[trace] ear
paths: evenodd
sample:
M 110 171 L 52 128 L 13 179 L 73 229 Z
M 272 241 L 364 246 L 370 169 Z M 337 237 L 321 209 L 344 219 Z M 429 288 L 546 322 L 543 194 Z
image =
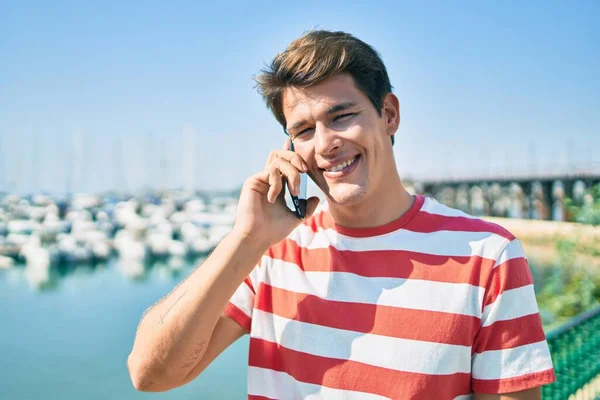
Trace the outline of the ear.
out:
M 390 136 L 394 135 L 398 129 L 400 122 L 400 107 L 399 100 L 396 95 L 392 93 L 388 93 L 385 97 L 382 107 L 382 116 L 385 122 L 386 126 L 386 133 Z

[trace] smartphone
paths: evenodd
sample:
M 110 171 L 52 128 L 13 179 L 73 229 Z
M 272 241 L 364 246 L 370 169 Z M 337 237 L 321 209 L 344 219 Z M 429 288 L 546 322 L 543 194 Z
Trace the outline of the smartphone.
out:
M 290 194 L 295 211 L 296 216 L 300 219 L 304 219 L 306 215 L 307 197 L 307 183 L 308 177 L 306 173 L 300 173 L 300 191 L 299 196 L 293 195 L 290 190 Z M 290 141 L 290 150 L 294 152 L 294 147 L 293 142 Z M 289 186 L 287 185 L 289 190 Z

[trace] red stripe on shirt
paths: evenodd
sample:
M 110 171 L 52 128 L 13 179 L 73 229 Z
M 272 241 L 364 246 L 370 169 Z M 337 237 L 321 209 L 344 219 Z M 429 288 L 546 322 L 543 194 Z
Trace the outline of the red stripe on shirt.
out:
M 249 276 L 245 278 L 244 281 L 254 295 L 256 293 Z
M 486 393 L 491 394 L 516 392 L 548 384 L 556 381 L 555 373 L 553 369 L 548 369 L 548 370 L 532 373 L 510 378 L 493 380 L 472 379 L 472 386 L 474 391 L 478 393 Z
M 464 315 L 370 304 L 332 301 L 317 296 L 298 293 L 263 284 L 260 291 L 260 295 L 255 305 L 257 309 L 290 319 L 328 327 L 392 337 L 456 345 L 471 346 L 481 323 L 479 318 Z
M 481 328 L 473 344 L 472 353 L 480 353 L 486 351 L 507 349 L 539 342 L 545 340 L 545 334 L 542 328 L 542 323 L 539 314 L 538 313 L 509 320 L 499 321 L 495 322 L 491 325 Z
M 373 236 L 379 234 L 388 233 L 400 229 L 421 233 L 428 233 L 440 231 L 473 232 L 487 232 L 499 235 L 510 241 L 514 240 L 515 236 L 505 228 L 495 223 L 477 218 L 472 218 L 457 216 L 449 216 L 431 213 L 420 210 L 424 201 L 421 196 L 406 214 L 388 224 L 379 227 L 359 229 L 347 229 L 337 226 L 328 211 L 324 211 L 317 214 L 304 224 L 316 233 L 319 229 L 332 229 L 348 236 L 357 237 Z
M 471 393 L 470 385 L 471 381 L 470 373 L 460 373 L 445 375 L 434 375 L 399 371 L 358 362 L 317 356 L 285 348 L 275 343 L 251 337 L 249 365 L 253 366 L 287 373 L 298 381 L 324 386 L 336 389 L 367 392 L 393 398 L 452 399 L 460 395 Z
M 403 228 L 414 232 L 427 233 L 442 231 L 484 232 L 493 233 L 511 241 L 515 238 L 509 231 L 499 225 L 482 219 L 454 216 L 447 216 L 420 211 L 416 218 L 415 218 Z
M 332 247 L 315 249 L 309 249 L 299 246 L 295 241 L 287 239 L 270 248 L 268 252 L 269 257 L 296 264 L 305 271 L 334 272 L 349 272 L 366 277 L 382 277 L 426 280 L 451 283 L 465 283 L 481 287 L 485 287 L 496 261 L 476 256 L 452 257 L 406 251 L 394 250 L 359 251 L 338 250 Z
M 483 306 L 484 307 L 495 302 L 499 295 L 505 291 L 533 284 L 533 277 L 527 261 L 524 257 L 511 259 L 499 265 L 495 268 L 493 270 L 488 288 L 484 297 Z
M 224 312 L 228 316 L 244 328 L 249 333 L 251 329 L 251 318 L 244 313 L 243 311 L 233 304 L 234 303 L 229 302 L 226 306 Z

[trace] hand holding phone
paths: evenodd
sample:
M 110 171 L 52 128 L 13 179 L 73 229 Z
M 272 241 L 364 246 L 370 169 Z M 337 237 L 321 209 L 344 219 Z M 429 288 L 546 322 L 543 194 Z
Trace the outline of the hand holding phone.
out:
M 236 213 L 236 218 L 232 233 L 250 243 L 257 244 L 266 251 L 268 247 L 284 239 L 305 219 L 310 217 L 318 206 L 319 198 L 315 196 L 308 198 L 307 193 L 308 174 L 306 164 L 298 154 L 294 154 L 293 144 L 288 138 L 284 144 L 283 149 L 271 151 L 263 170 L 247 178 L 242 187 Z M 293 205 L 291 210 L 286 201 L 285 190 L 287 185 Z M 290 187 L 290 178 L 294 185 Z

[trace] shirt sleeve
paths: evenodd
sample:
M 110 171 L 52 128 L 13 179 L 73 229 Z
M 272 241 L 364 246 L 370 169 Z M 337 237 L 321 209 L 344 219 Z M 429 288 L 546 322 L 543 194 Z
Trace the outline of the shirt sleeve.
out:
M 475 338 L 472 353 L 472 388 L 474 392 L 494 394 L 515 392 L 548 384 L 556 380 L 549 349 L 543 329 L 535 295 L 532 275 L 522 247 L 518 239 L 513 239 L 504 249 L 497 259 L 485 290 L 481 327 Z
M 266 261 L 264 255 L 261 260 L 254 268 L 251 272 L 242 282 L 238 287 L 230 299 L 224 310 L 224 314 L 234 320 L 245 329 L 248 334 L 250 331 L 256 291 L 259 283 L 259 271 L 261 267 Z

